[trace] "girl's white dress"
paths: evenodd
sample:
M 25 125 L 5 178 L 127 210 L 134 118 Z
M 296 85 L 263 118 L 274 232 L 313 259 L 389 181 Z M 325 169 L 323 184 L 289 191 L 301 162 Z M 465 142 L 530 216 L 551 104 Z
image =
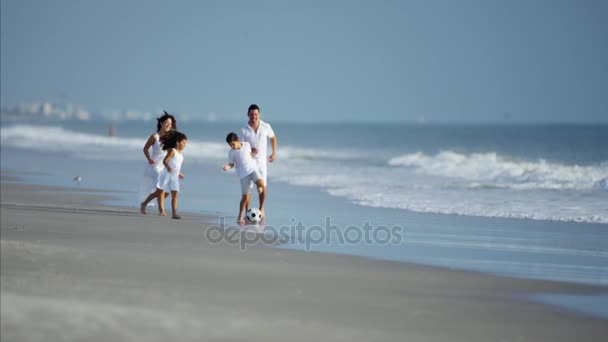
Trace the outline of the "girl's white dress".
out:
M 163 189 L 165 192 L 176 191 L 180 191 L 179 184 L 179 176 L 181 168 L 183 161 L 183 154 L 176 149 L 173 149 L 175 152 L 173 156 L 169 161 L 169 165 L 173 172 L 168 172 L 167 168 L 163 168 L 160 173 L 159 180 L 159 188 Z
M 152 147 L 151 159 L 153 159 L 155 163 L 153 165 L 148 163 L 147 164 L 144 170 L 144 175 L 142 185 L 140 190 L 139 203 L 143 202 L 149 195 L 157 190 L 157 188 L 160 188 L 159 183 L 159 177 L 161 172 L 164 168 L 163 161 L 167 153 L 167 152 L 163 150 L 160 141 L 160 137 L 158 133 L 154 134 L 156 140 L 151 147 Z

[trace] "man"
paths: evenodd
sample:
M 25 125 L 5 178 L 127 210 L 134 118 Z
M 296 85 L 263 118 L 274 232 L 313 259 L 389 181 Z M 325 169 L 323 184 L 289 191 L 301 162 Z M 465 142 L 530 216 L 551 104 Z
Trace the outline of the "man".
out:
M 247 115 L 249 119 L 248 125 L 242 128 L 242 141 L 248 142 L 254 155 L 254 159 L 257 164 L 259 172 L 266 188 L 268 187 L 267 180 L 267 163 L 272 162 L 276 159 L 277 143 L 277 139 L 271 126 L 271 125 L 265 122 L 260 119 L 260 110 L 257 104 L 253 104 L 249 106 Z M 267 149 L 268 139 L 270 139 L 272 148 L 272 152 L 270 156 L 267 156 Z M 246 205 L 246 209 L 249 210 L 249 201 Z M 262 212 L 262 217 L 265 217 L 265 213 Z M 253 188 L 252 184 L 250 190 Z

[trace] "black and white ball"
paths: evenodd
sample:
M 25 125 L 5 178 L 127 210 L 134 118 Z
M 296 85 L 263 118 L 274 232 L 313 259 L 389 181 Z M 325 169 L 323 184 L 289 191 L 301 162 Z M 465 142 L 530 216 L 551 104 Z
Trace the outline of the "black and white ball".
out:
M 262 217 L 261 216 L 261 212 L 259 209 L 255 208 L 251 208 L 247 211 L 246 215 L 248 220 L 253 223 L 257 223 L 261 221 Z

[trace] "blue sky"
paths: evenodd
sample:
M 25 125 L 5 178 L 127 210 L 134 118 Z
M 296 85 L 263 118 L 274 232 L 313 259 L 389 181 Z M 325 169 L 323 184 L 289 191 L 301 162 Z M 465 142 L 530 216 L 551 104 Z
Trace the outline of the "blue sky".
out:
M 423 117 L 429 121 L 472 122 L 503 121 L 552 122 L 608 122 L 608 1 L 598 0 L 543 1 L 539 0 L 317 1 L 66 1 L 1 0 L 1 97 L 3 106 L 45 100 L 77 102 L 92 111 L 123 109 L 156 110 L 163 107 L 173 112 L 204 116 L 214 112 L 220 119 L 243 115 L 249 103 L 258 103 L 267 119 L 291 121 L 412 121 Z

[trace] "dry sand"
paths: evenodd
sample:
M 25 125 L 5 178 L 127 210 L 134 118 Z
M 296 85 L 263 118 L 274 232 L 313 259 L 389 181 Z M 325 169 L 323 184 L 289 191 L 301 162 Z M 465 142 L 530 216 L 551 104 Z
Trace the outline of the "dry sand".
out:
M 134 209 L 98 205 L 109 193 L 17 184 L 13 175 L 4 175 L 1 190 L 1 341 L 377 341 L 601 341 L 608 336 L 608 321 L 518 299 L 527 294 L 543 292 L 579 293 L 605 292 L 606 288 L 551 282 L 514 279 L 399 263 L 376 261 L 363 258 L 282 250 L 261 246 L 250 247 L 247 251 L 224 244 L 213 244 L 205 239 L 205 226 L 196 215 L 187 215 L 180 221 L 150 215 L 142 216 Z

